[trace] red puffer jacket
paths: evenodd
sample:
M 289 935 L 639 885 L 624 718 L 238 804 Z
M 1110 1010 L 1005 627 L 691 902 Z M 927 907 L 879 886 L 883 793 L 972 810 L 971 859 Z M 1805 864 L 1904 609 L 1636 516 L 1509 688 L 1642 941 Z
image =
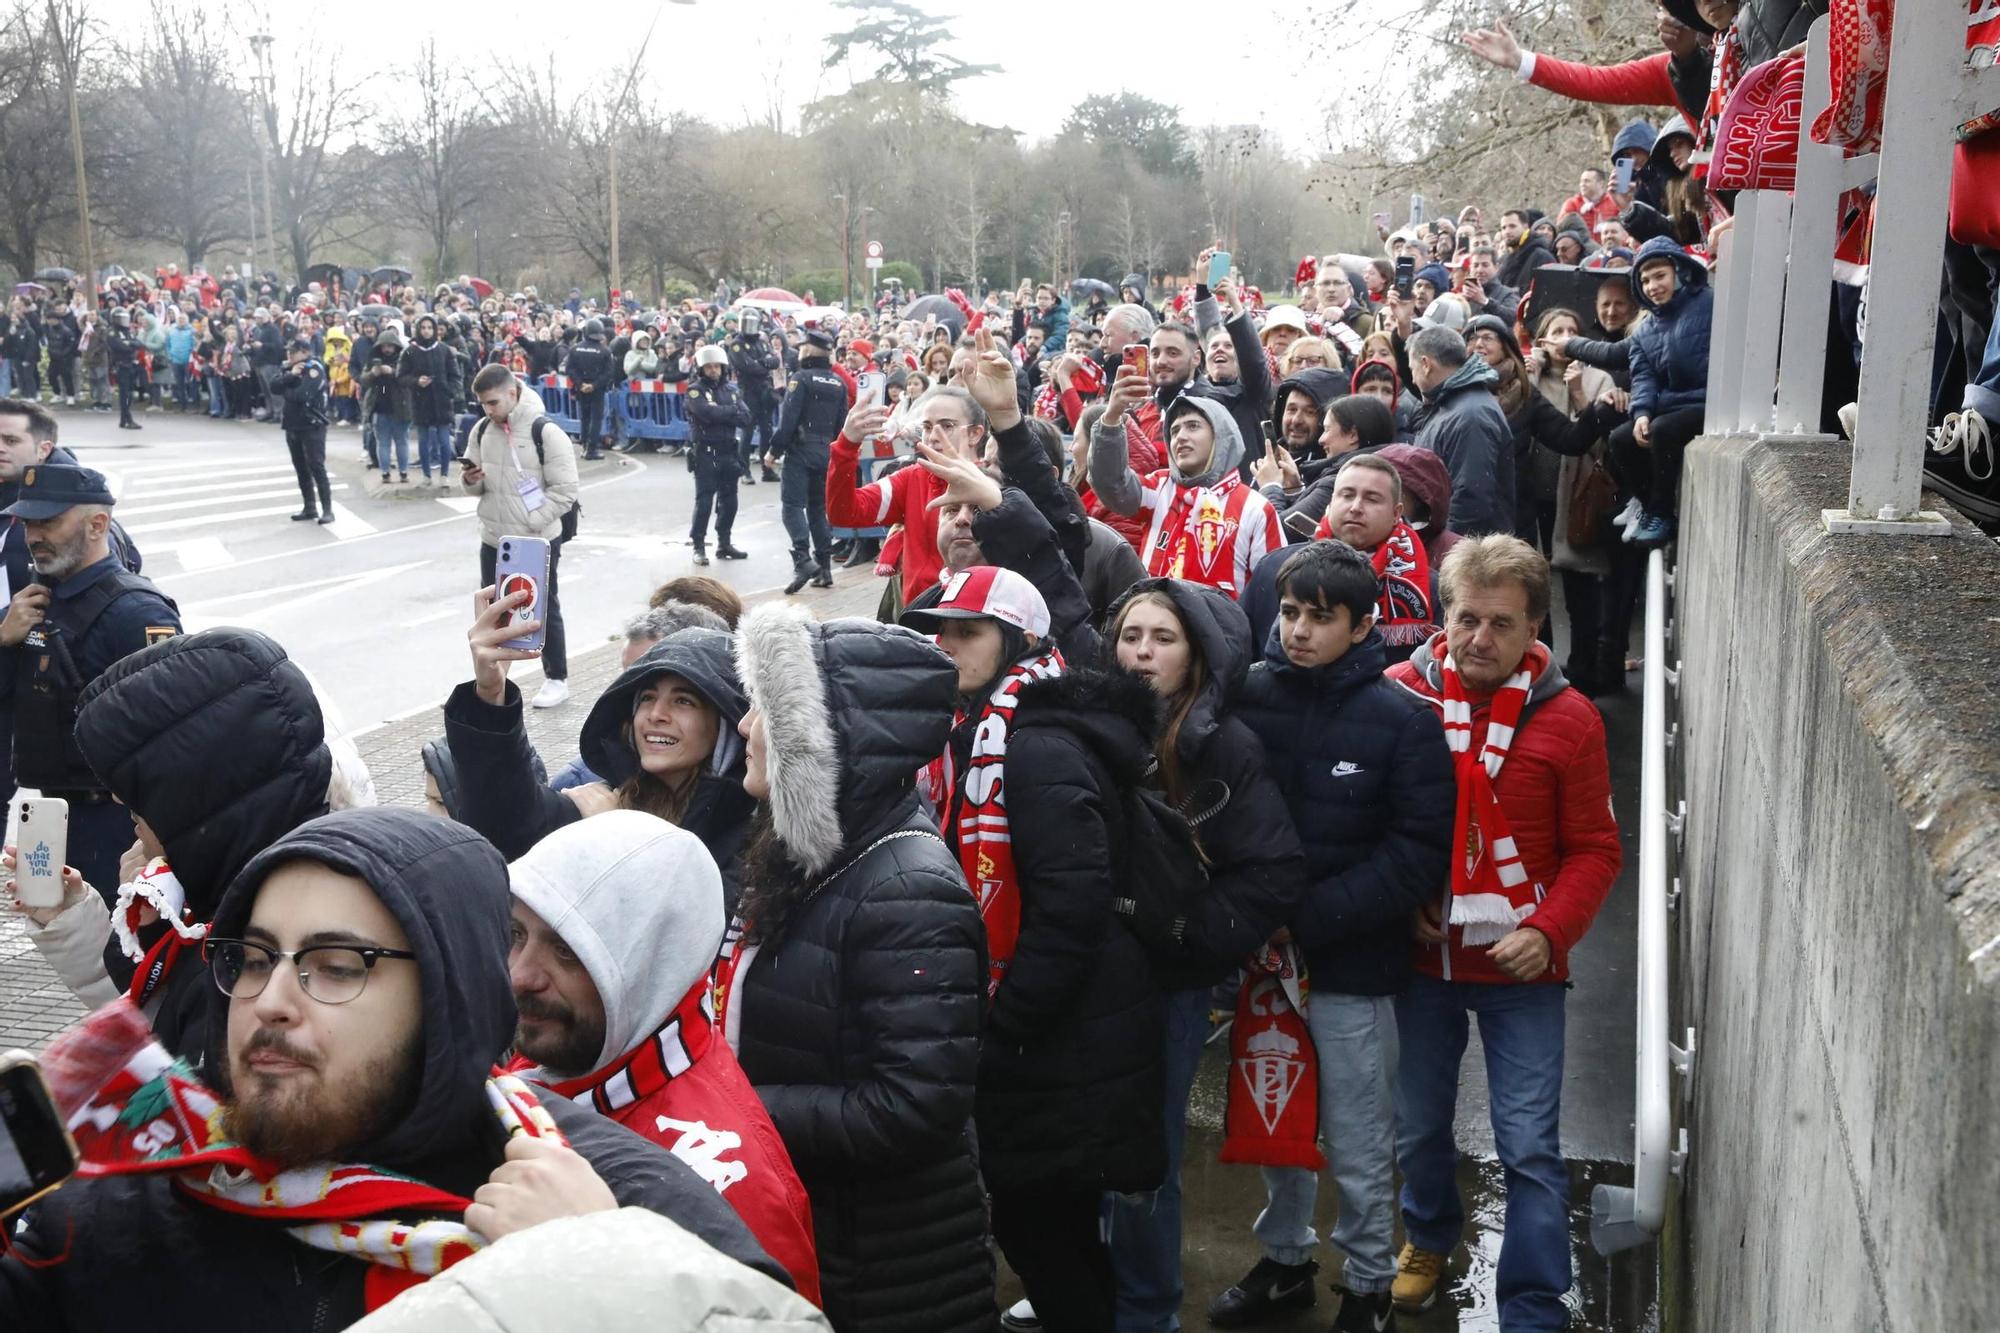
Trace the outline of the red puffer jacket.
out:
M 1540 907 L 1522 924 L 1541 931 L 1551 943 L 1550 967 L 1538 982 L 1560 982 L 1568 979 L 1567 955 L 1587 933 L 1621 867 L 1622 853 L 1613 812 L 1604 726 L 1595 705 L 1567 683 L 1553 659 L 1535 682 L 1515 738 L 1494 787 L 1527 871 L 1546 891 Z M 1414 945 L 1413 965 L 1425 974 L 1455 981 L 1509 983 L 1482 947 L 1466 948 L 1453 930 L 1450 945 Z M 1405 662 L 1391 666 L 1386 675 L 1442 713 L 1442 632 Z M 1476 754 L 1483 746 L 1490 707 L 1484 703 L 1474 706 L 1472 744 Z

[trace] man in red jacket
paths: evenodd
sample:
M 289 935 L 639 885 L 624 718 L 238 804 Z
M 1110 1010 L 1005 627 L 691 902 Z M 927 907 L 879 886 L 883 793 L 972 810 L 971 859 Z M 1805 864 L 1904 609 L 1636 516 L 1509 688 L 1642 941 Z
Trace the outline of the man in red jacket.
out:
M 832 527 L 862 529 L 902 523 L 904 530 L 900 556 L 901 596 L 906 604 L 938 581 L 941 564 L 937 549 L 938 513 L 931 503 L 943 494 L 947 486 L 921 467 L 904 467 L 878 482 L 859 485 L 859 457 L 862 444 L 882 434 L 888 419 L 887 408 L 864 403 L 850 410 L 840 435 L 832 442 L 826 484 L 826 513 Z M 927 393 L 918 412 L 925 443 L 979 463 L 990 431 L 987 414 L 964 388 L 944 385 Z
M 1562 1297 L 1572 1284 L 1567 1213 L 1568 1175 L 1559 1140 L 1567 958 L 1588 930 L 1621 866 L 1603 725 L 1595 707 L 1567 683 L 1537 634 L 1550 605 L 1550 575 L 1546 559 L 1514 536 L 1492 535 L 1461 541 L 1441 565 L 1444 630 L 1387 675 L 1440 712 L 1458 775 L 1452 879 L 1417 919 L 1416 976 L 1396 1007 L 1401 1053 L 1396 1096 L 1405 1243 L 1393 1289 L 1398 1308 L 1422 1310 L 1434 1302 L 1445 1262 L 1463 1231 L 1464 1214 L 1456 1183 L 1455 1102 L 1470 1013 L 1478 1015 L 1497 1148 L 1507 1179 L 1506 1223 L 1495 1282 L 1503 1327 L 1513 1331 L 1568 1328 Z
M 777 1130 L 713 1020 L 709 975 L 726 927 L 720 873 L 699 838 L 653 815 L 617 809 L 550 834 L 511 866 L 510 976 L 519 1017 L 515 1047 L 522 1076 L 626 1126 L 689 1163 L 732 1206 L 767 1253 L 788 1272 L 798 1292 L 817 1304 L 820 1296 L 810 1203 Z M 641 746 L 670 738 L 637 738 Z

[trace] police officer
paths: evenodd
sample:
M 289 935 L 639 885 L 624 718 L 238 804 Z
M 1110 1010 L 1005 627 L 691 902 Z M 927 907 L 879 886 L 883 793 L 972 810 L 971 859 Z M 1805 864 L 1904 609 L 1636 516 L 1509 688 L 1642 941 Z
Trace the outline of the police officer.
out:
M 749 421 L 741 431 L 743 471 L 753 485 L 757 478 L 749 474 L 760 443 L 767 448 L 771 441 L 771 427 L 775 406 L 773 396 L 773 374 L 783 366 L 780 357 L 771 348 L 759 327 L 760 316 L 755 309 L 745 309 L 742 314 L 742 331 L 727 341 L 727 349 L 730 362 L 737 376 L 741 395 L 749 414 Z M 765 481 L 778 481 L 766 460 L 762 467 Z
M 696 352 L 696 376 L 684 393 L 684 408 L 691 425 L 690 457 L 697 484 L 691 531 L 695 565 L 709 564 L 705 548 L 708 520 L 713 506 L 719 559 L 747 559 L 747 553 L 731 545 L 730 535 L 738 505 L 737 480 L 740 473 L 737 432 L 749 423 L 749 410 L 737 386 L 728 379 L 730 357 L 719 345 L 707 344 Z
M 140 343 L 131 328 L 131 316 L 129 310 L 117 309 L 112 314 L 113 327 L 107 344 L 109 369 L 117 387 L 121 429 L 142 429 L 141 425 L 131 417 L 131 402 L 138 390 L 141 371 L 138 358 Z
M 785 460 L 782 484 L 783 523 L 791 540 L 794 575 L 785 591 L 794 594 L 810 580 L 817 587 L 832 587 L 830 537 L 825 508 L 825 493 L 831 441 L 840 432 L 850 406 L 848 384 L 831 368 L 832 335 L 817 328 L 808 331 L 799 352 L 800 366 L 788 391 L 770 451 Z
M 149 580 L 126 569 L 112 550 L 110 510 L 115 501 L 101 473 L 71 465 L 38 464 L 24 468 L 17 500 L 0 513 L 23 526 L 39 580 L 15 591 L 0 626 L 0 698 L 13 708 L 12 751 L 16 781 L 69 803 L 69 863 L 110 902 L 118 887 L 118 860 L 135 839 L 129 812 L 114 802 L 73 741 L 77 703 L 85 687 L 116 661 L 181 631 L 177 607 Z
M 605 343 L 605 329 L 601 319 L 591 318 L 583 324 L 581 340 L 570 350 L 564 368 L 576 400 L 581 442 L 585 447 L 585 461 L 602 459 L 601 442 L 606 393 L 619 376 Z
M 272 382 L 272 390 L 282 403 L 282 426 L 303 501 L 302 511 L 291 516 L 294 521 L 317 520 L 321 525 L 335 522 L 325 457 L 328 410 L 328 380 L 325 366 L 313 356 L 311 337 L 301 335 L 288 344 L 286 368 Z

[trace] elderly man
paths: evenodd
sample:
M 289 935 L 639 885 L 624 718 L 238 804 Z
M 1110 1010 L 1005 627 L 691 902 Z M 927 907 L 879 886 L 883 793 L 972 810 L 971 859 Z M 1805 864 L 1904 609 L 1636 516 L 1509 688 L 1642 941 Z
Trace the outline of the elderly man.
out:
M 785 1277 L 714 1190 L 675 1156 L 558 1097 L 537 1098 L 518 1080 L 490 1073 L 514 1032 L 516 1013 L 507 972 L 509 900 L 507 867 L 490 844 L 467 828 L 414 810 L 378 808 L 333 813 L 295 829 L 250 862 L 221 901 L 204 952 L 215 983 L 209 1010 L 212 1049 L 207 1086 L 161 1060 L 135 1094 L 106 1085 L 106 1129 L 83 1135 L 85 1153 L 115 1173 L 73 1182 L 28 1212 L 0 1266 L 0 1327 L 103 1328 L 139 1323 L 218 1330 L 340 1329 L 474 1249 L 547 1220 L 632 1205 L 665 1214 L 725 1253 L 777 1279 Z M 227 1295 L 218 1300 L 217 1274 L 227 1272 Z
M 1392 1293 L 1399 1308 L 1419 1311 L 1434 1302 L 1446 1262 L 1464 1229 L 1453 1122 L 1469 1015 L 1477 1014 L 1496 1146 L 1507 1180 L 1506 1220 L 1496 1273 L 1501 1325 L 1510 1330 L 1556 1330 L 1570 1327 L 1562 1297 L 1572 1283 L 1567 1208 L 1569 1180 L 1560 1142 L 1558 1116 L 1564 1064 L 1564 1008 L 1569 955 L 1588 931 L 1621 866 L 1603 724 L 1595 707 L 1568 683 L 1537 635 L 1550 607 L 1547 560 L 1516 537 L 1496 534 L 1458 543 L 1441 568 L 1445 629 L 1388 675 L 1443 717 L 1456 768 L 1457 837 L 1450 875 L 1415 919 L 1414 977 L 1395 1005 L 1402 1054 L 1397 1073 L 1396 1120 L 1405 1236 Z
M 1418 445 L 1441 457 L 1452 477 L 1451 529 L 1468 536 L 1513 530 L 1515 500 L 1513 434 L 1494 391 L 1499 378 L 1483 359 L 1472 355 L 1457 330 L 1435 325 L 1417 331 L 1407 345 L 1412 381 L 1425 400 L 1415 419 Z

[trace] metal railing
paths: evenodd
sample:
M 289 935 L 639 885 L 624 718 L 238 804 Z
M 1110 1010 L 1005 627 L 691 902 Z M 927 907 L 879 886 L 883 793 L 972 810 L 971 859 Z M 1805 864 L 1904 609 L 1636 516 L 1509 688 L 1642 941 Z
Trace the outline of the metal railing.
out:
M 1680 1176 L 1687 1151 L 1686 1128 L 1675 1131 L 1672 1078 L 1692 1074 L 1694 1035 L 1690 1028 L 1681 1047 L 1669 1038 L 1670 920 L 1668 845 L 1681 831 L 1683 810 L 1670 804 L 1667 754 L 1669 746 L 1667 686 L 1678 681 L 1678 670 L 1669 671 L 1666 653 L 1669 579 L 1662 550 L 1654 550 L 1648 560 L 1645 610 L 1640 818 L 1636 1094 L 1632 1188 L 1598 1184 L 1592 1194 L 1591 1242 L 1600 1254 L 1610 1254 L 1655 1239 L 1664 1225 L 1672 1180 Z
M 1959 125 L 2000 104 L 2000 67 L 1968 67 L 1964 7 L 1914 3 L 1897 6 L 1892 22 L 1880 152 L 1849 158 L 1841 148 L 1813 143 L 1806 131 L 1829 100 L 1828 18 L 1816 20 L 1808 40 L 1795 189 L 1741 191 L 1732 228 L 1719 239 L 1706 427 L 1711 434 L 1818 434 L 1827 308 L 1834 270 L 1834 229 L 1842 191 L 1877 180 L 1866 339 L 1863 349 L 1848 506 L 1822 516 L 1830 533 L 1877 535 L 1948 535 L 1952 528 L 1941 515 L 1919 508 L 1954 145 Z

